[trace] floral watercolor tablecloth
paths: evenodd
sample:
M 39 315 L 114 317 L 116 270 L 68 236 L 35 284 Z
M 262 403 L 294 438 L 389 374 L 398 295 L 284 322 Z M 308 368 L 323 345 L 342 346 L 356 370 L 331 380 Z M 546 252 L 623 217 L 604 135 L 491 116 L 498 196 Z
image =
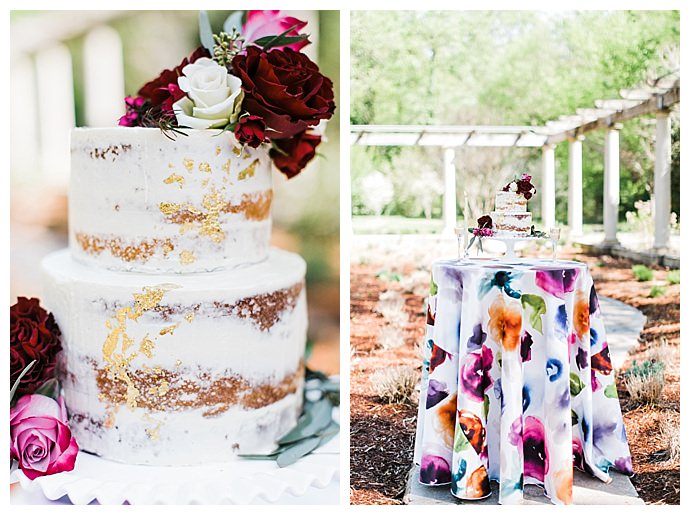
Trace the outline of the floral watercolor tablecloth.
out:
M 628 475 L 633 472 L 601 312 L 592 279 L 585 265 L 579 262 L 530 259 L 504 260 L 441 261 L 434 264 L 427 316 L 427 332 L 414 463 L 420 464 L 420 482 L 429 485 L 449 485 L 453 495 L 463 499 L 478 499 L 491 495 L 490 480 L 499 482 L 499 503 L 518 503 L 523 499 L 523 484 L 540 484 L 554 504 L 571 504 L 573 465 L 608 483 L 610 466 Z

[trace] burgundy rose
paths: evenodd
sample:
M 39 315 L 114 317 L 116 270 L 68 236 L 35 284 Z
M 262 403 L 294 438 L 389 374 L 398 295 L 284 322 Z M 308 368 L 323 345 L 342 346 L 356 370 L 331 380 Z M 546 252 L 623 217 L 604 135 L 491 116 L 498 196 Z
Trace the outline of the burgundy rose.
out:
M 291 138 L 286 139 L 274 140 L 273 143 L 279 150 L 272 148 L 269 154 L 277 168 L 289 178 L 291 178 L 299 174 L 304 167 L 314 158 L 316 147 L 321 143 L 321 136 L 302 132 Z
M 488 215 L 484 215 L 477 220 L 477 224 L 478 228 L 485 228 L 492 229 L 493 227 L 493 223 L 491 217 Z
M 253 148 L 257 148 L 262 143 L 266 140 L 265 131 L 266 127 L 262 118 L 254 115 L 247 115 L 249 116 L 244 116 L 239 119 L 234 132 L 236 138 L 240 143 L 248 145 Z
M 273 139 L 288 138 L 296 135 L 317 124 L 322 120 L 331 118 L 335 109 L 332 81 L 320 73 L 318 66 L 305 55 L 288 48 L 266 52 L 254 46 L 249 46 L 245 54 L 239 54 L 232 60 L 232 67 L 235 75 L 241 79 L 245 93 L 243 108 L 251 114 L 263 118 L 267 127 L 267 136 Z
M 20 399 L 10 411 L 10 458 L 17 460 L 20 468 L 28 478 L 32 480 L 38 477 L 73 470 L 79 448 L 67 424 L 67 416 L 64 403 L 60 397 L 57 402 L 49 397 L 41 395 L 26 395 Z
M 54 377 L 55 373 L 56 357 L 61 348 L 60 338 L 61 334 L 52 314 L 47 313 L 39 304 L 39 300 L 34 298 L 30 299 L 19 297 L 17 303 L 10 308 L 10 389 L 28 364 L 35 360 L 35 364 L 21 380 L 16 391 L 16 397 L 32 393 L 46 381 Z

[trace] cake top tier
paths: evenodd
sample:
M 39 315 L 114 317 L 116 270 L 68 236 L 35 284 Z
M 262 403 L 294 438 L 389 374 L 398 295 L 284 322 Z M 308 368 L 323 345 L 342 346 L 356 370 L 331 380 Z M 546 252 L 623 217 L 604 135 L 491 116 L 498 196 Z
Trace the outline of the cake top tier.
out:
M 218 270 L 261 261 L 266 258 L 269 246 L 271 224 L 270 211 L 272 197 L 271 168 L 267 144 L 255 149 L 240 145 L 231 133 L 218 130 L 185 130 L 185 135 L 176 135 L 174 140 L 155 128 L 109 128 L 105 129 L 76 129 L 72 131 L 71 149 L 72 155 L 69 200 L 70 248 L 75 259 L 111 269 L 157 273 L 185 273 Z

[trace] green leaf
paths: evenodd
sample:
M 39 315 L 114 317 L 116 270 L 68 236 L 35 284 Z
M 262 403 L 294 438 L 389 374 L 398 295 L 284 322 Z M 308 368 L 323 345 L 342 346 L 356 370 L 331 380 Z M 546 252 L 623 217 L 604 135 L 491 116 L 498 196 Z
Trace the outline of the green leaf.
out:
M 308 454 L 318 447 L 321 441 L 321 437 L 317 436 L 313 436 L 299 442 L 280 453 L 276 460 L 277 465 L 282 468 L 294 463 L 302 457 Z
M 244 12 L 242 11 L 236 11 L 228 16 L 223 25 L 223 31 L 227 34 L 231 34 L 234 28 L 238 33 L 241 33 L 242 24 L 242 20 Z
M 42 384 L 34 393 L 37 394 L 52 398 L 56 400 L 59 395 L 60 389 L 59 381 L 55 378 L 51 378 Z
M 292 443 L 297 441 L 314 435 L 328 426 L 332 420 L 332 405 L 327 399 L 323 398 L 315 403 L 305 405 L 305 414 L 294 428 L 278 440 L 278 444 L 283 444 Z
M 541 296 L 532 294 L 523 294 L 521 297 L 522 308 L 527 310 L 529 314 L 529 321 L 533 328 L 543 335 L 543 328 L 541 316 L 546 313 L 546 304 L 544 300 Z
M 432 276 L 431 280 L 430 289 L 430 295 L 436 295 L 438 292 L 438 286 L 434 281 Z
M 484 414 L 486 420 L 488 417 L 490 405 L 490 399 L 488 395 L 485 395 L 484 398 L 484 405 L 483 403 L 484 410 Z
M 582 390 L 586 386 L 583 382 L 575 372 L 570 372 L 570 389 L 571 397 L 577 396 Z
M 294 36 L 288 36 L 287 34 L 298 27 L 298 25 L 294 25 L 279 35 L 273 36 L 267 36 L 257 39 L 253 43 L 263 48 L 264 51 L 274 47 L 287 45 L 299 42 L 307 39 L 310 36 L 305 34 Z
M 470 447 L 470 444 L 461 427 L 459 423 L 456 423 L 454 442 L 454 452 L 461 452 L 466 449 Z
M 615 383 L 613 383 L 605 387 L 604 391 L 604 395 L 609 398 L 618 398 L 617 390 L 616 387 Z
M 208 16 L 207 12 L 202 9 L 199 13 L 199 26 L 200 40 L 203 46 L 213 55 L 214 51 L 214 42 L 213 33 Z
M 20 383 L 22 379 L 29 371 L 36 362 L 36 360 L 33 360 L 24 368 L 20 374 L 11 388 L 10 395 L 10 401 L 11 403 Z

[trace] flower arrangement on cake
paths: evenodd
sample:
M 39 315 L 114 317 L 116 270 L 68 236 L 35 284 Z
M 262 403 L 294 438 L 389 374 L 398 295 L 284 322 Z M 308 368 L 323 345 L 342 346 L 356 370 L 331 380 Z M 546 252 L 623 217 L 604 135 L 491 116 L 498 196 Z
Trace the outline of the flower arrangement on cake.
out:
M 40 306 L 38 299 L 21 297 L 10 309 L 10 454 L 11 466 L 17 466 L 31 479 L 73 469 L 79 448 L 67 423 L 67 414 L 55 373 L 57 355 L 61 349 L 61 333 L 52 315 Z
M 215 129 L 232 132 L 240 144 L 256 148 L 263 144 L 270 145 L 270 157 L 277 168 L 289 178 L 296 176 L 313 158 L 322 139 L 323 123 L 332 117 L 335 106 L 332 80 L 320 73 L 318 66 L 300 51 L 309 43 L 308 34 L 301 34 L 307 22 L 283 14 L 279 11 L 248 11 L 243 23 L 244 12 L 236 11 L 226 20 L 220 33 L 213 34 L 206 12 L 201 11 L 199 19 L 201 46 L 174 68 L 167 70 L 140 88 L 136 96 L 125 97 L 126 114 L 118 121 L 122 127 L 158 127 L 171 137 L 185 134 L 185 129 Z

